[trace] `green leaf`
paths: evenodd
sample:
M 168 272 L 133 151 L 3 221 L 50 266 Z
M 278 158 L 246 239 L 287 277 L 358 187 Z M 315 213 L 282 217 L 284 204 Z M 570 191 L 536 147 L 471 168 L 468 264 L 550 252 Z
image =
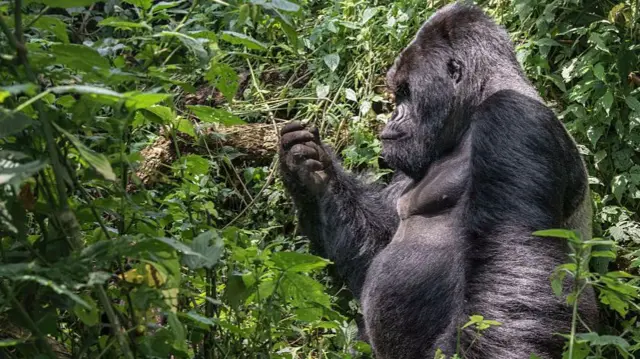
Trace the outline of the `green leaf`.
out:
M 603 346 L 612 345 L 616 346 L 620 348 L 627 348 L 631 345 L 624 339 L 622 337 L 610 335 L 600 335 L 594 332 L 590 332 L 588 333 L 582 333 L 576 334 L 576 338 L 582 341 L 586 341 L 593 346 Z
M 151 0 L 122 0 L 123 2 L 128 3 L 143 9 L 147 11 L 150 7 L 151 8 L 153 1 Z
M 187 0 L 181 0 L 177 1 L 161 1 L 159 2 L 151 8 L 151 12 L 152 14 L 157 12 L 178 6 L 186 1 Z
M 97 325 L 99 322 L 100 317 L 99 312 L 92 299 L 88 296 L 81 297 L 88 303 L 90 303 L 91 307 L 92 308 L 88 309 L 81 305 L 77 304 L 73 307 L 73 311 L 76 316 L 86 325 L 91 327 Z
M 533 235 L 543 237 L 553 237 L 578 240 L 578 238 L 576 233 L 572 231 L 563 229 L 550 229 L 548 230 L 543 230 L 534 232 Z
M 124 20 L 114 17 L 111 17 L 104 19 L 97 24 L 100 26 L 106 26 L 113 27 L 117 29 L 125 29 L 129 30 L 137 28 L 143 28 L 148 30 L 152 30 L 151 26 L 149 26 L 145 21 L 139 22 L 132 22 Z
M 626 104 L 634 111 L 640 113 L 640 101 L 636 98 L 631 96 L 627 96 L 625 99 Z
M 184 255 L 181 261 L 192 270 L 202 268 L 212 268 L 218 261 L 221 256 L 223 249 L 223 240 L 218 236 L 216 232 L 209 230 L 209 231 L 202 233 L 193 239 L 191 246 L 192 251 L 200 254 L 201 256 Z
M 57 130 L 63 134 L 77 149 L 81 157 L 85 159 L 91 166 L 107 180 L 114 181 L 117 179 L 107 158 L 102 154 L 97 153 L 85 146 L 79 139 L 54 123 L 53 124 Z
M 224 95 L 227 100 L 231 102 L 235 96 L 239 86 L 238 79 L 238 75 L 232 67 L 226 64 L 219 64 L 213 63 L 208 71 L 205 75 L 205 78 L 209 83 L 220 91 Z
M 195 252 L 189 247 L 183 243 L 171 238 L 163 237 L 156 237 L 155 240 L 165 244 L 169 246 L 173 249 L 183 254 L 197 257 L 206 260 L 200 253 Z
M 232 44 L 237 45 L 242 45 L 249 49 L 265 51 L 267 50 L 267 46 L 247 35 L 235 32 L 227 31 L 223 31 L 222 34 L 221 39 Z
M 203 46 L 202 41 L 185 34 L 177 32 L 168 31 L 164 31 L 153 36 L 158 37 L 169 37 L 176 38 L 186 47 L 201 61 L 206 61 L 209 57 L 208 53 Z
M 299 11 L 300 7 L 300 6 L 292 2 L 285 0 L 271 0 L 271 4 L 274 8 L 288 12 L 295 12 Z
M 318 84 L 316 87 L 316 94 L 319 99 L 327 99 L 330 91 L 330 85 L 326 85 Z
M 96 70 L 107 69 L 110 67 L 109 61 L 95 50 L 87 46 L 74 44 L 55 44 L 50 47 L 49 52 L 55 56 L 56 63 L 77 70 L 87 72 L 91 72 Z
M 357 102 L 357 96 L 354 90 L 350 89 L 346 89 L 345 92 L 346 99 L 352 101 Z
M 310 254 L 294 252 L 277 252 L 272 255 L 270 259 L 277 268 L 294 272 L 307 272 L 326 267 L 330 262 L 327 260 Z
M 623 194 L 624 194 L 627 189 L 629 182 L 627 177 L 626 174 L 622 174 L 624 175 L 618 175 L 614 177 L 611 183 L 611 186 L 612 192 L 618 201 L 622 201 Z
M 600 63 L 599 63 L 595 65 L 593 69 L 594 76 L 598 79 L 604 82 L 605 82 L 605 70 L 602 64 Z
M 47 162 L 42 160 L 38 160 L 26 163 L 17 163 L 7 159 L 4 154 L 5 154 L 4 150 L 0 159 L 0 185 L 12 183 L 13 184 L 19 184 L 26 179 L 37 173 L 47 165 Z
M 601 303 L 608 305 L 611 309 L 615 311 L 623 318 L 627 313 L 629 304 L 622 299 L 614 292 L 610 290 L 602 287 L 599 291 L 599 299 Z
M 134 110 L 144 109 L 150 107 L 168 99 L 172 97 L 172 94 L 156 93 L 126 93 L 123 95 L 127 98 L 126 105 L 129 109 Z
M 606 45 L 605 41 L 604 40 L 599 33 L 592 32 L 589 37 L 589 42 L 595 45 L 595 48 L 605 52 L 608 53 L 610 52 Z
M 182 315 L 185 317 L 196 322 L 205 326 L 206 327 L 212 326 L 216 326 L 216 322 L 212 319 L 205 317 L 198 313 L 192 310 Z
M 206 106 L 196 105 L 188 105 L 187 108 L 189 108 L 201 121 L 209 123 L 220 123 L 226 126 L 239 125 L 246 124 L 240 118 L 232 114 L 227 111 Z
M 29 340 L 29 337 L 22 337 L 24 338 L 10 339 L 4 339 L 0 340 L 0 348 L 7 347 L 12 347 L 24 343 L 28 340 Z
M 65 22 L 56 17 L 45 15 L 43 15 L 33 23 L 33 27 L 46 31 L 49 31 L 64 44 L 69 44 L 69 38 L 67 32 L 67 26 Z M 31 16 L 26 18 L 27 21 L 33 21 L 34 17 Z
M 14 280 L 21 281 L 31 281 L 39 283 L 41 285 L 51 288 L 55 292 L 61 295 L 66 296 L 75 302 L 88 310 L 92 310 L 92 306 L 70 290 L 64 285 L 59 285 L 48 279 L 39 276 L 33 275 L 24 275 L 14 278 Z
M 378 10 L 378 8 L 368 8 L 364 10 L 361 23 L 364 24 L 366 23 L 377 14 Z
M 330 54 L 326 55 L 323 59 L 325 63 L 331 71 L 332 72 L 334 72 L 337 68 L 340 62 L 340 58 L 338 54 L 334 53 L 335 54 Z
M 172 123 L 176 116 L 172 109 L 168 107 L 155 105 L 150 107 L 143 109 L 142 113 L 146 118 L 152 122 L 160 124 L 167 124 Z
M 9 111 L 3 108 L 0 108 L 0 139 L 4 138 L 11 135 L 15 134 L 31 126 L 35 123 L 31 118 L 22 112 L 17 112 Z
M 331 304 L 331 300 L 328 294 L 324 290 L 323 286 L 312 278 L 304 274 L 287 271 L 284 275 L 279 288 L 282 295 L 290 298 L 293 305 L 297 307 L 307 307 L 309 303 L 317 303 L 327 308 L 329 308 Z
M 604 108 L 607 115 L 609 115 L 614 101 L 614 98 L 610 88 L 609 88 L 603 97 L 602 96 L 601 104 L 603 108 Z
M 178 116 L 174 121 L 174 125 L 177 130 L 182 133 L 184 133 L 190 136 L 195 138 L 196 136 L 195 129 L 192 122 L 188 119 L 181 116 Z
M 241 275 L 235 273 L 228 276 L 224 298 L 229 304 L 232 308 L 236 308 L 242 304 L 248 296 L 249 292 L 243 280 Z
M 38 3 L 53 7 L 59 8 L 63 8 L 82 7 L 91 5 L 101 0 L 30 0 L 25 3 Z

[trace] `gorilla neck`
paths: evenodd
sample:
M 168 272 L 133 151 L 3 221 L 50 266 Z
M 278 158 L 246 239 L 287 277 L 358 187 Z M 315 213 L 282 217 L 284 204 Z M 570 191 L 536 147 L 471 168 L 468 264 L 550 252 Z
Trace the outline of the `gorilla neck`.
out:
M 543 103 L 543 101 L 536 90 L 526 78 L 519 69 L 514 69 L 510 71 L 498 72 L 494 73 L 487 77 L 482 86 L 481 103 L 492 95 L 499 91 L 506 90 L 511 90 L 540 102 Z
M 413 184 L 408 187 L 398 201 L 397 212 L 402 220 L 414 215 L 437 215 L 456 206 L 466 190 L 470 172 L 469 162 L 471 153 L 471 144 L 470 135 L 467 133 L 455 149 L 430 165 L 426 174 L 419 180 L 414 180 Z

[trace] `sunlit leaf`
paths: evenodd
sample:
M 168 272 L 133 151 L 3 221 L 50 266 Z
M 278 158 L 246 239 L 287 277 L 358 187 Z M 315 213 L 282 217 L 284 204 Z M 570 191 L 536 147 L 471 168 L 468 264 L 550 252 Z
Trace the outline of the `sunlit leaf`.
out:
M 270 260 L 274 262 L 275 266 L 281 269 L 296 272 L 309 272 L 318 269 L 323 268 L 329 264 L 328 260 L 310 254 L 295 252 L 280 252 L 272 254 Z
M 200 254 L 200 256 L 195 256 L 185 255 L 182 259 L 183 263 L 191 269 L 208 268 L 212 268 L 218 261 L 222 253 L 223 247 L 223 240 L 215 232 L 211 230 L 200 234 L 195 238 L 193 240 L 191 246 L 192 251 Z
M 239 125 L 246 124 L 240 118 L 232 114 L 227 111 L 221 109 L 198 105 L 189 105 L 188 107 L 201 121 L 211 123 L 220 123 L 226 126 Z
M 325 55 L 323 59 L 325 63 L 333 73 L 337 68 L 340 62 L 340 58 L 338 54 L 334 52 L 334 54 Z
M 272 6 L 277 9 L 289 12 L 297 12 L 300 8 L 300 6 L 290 1 L 284 0 L 272 0 L 271 3 Z
M 147 10 L 152 6 L 153 2 L 153 0 L 122 0 L 122 1 L 133 5 L 143 9 L 146 10 Z
M 217 63 L 213 63 L 210 69 L 205 75 L 205 79 L 222 93 L 228 101 L 232 101 L 239 87 L 238 79 L 238 75 L 232 67 L 226 64 Z
M 143 28 L 148 30 L 152 30 L 151 26 L 144 22 L 134 22 L 123 20 L 119 18 L 114 17 L 110 17 L 102 20 L 97 24 L 100 26 L 106 26 L 113 27 L 119 29 L 128 29 Z
M 377 14 L 378 10 L 378 8 L 368 8 L 364 10 L 361 23 L 364 24 L 366 23 Z

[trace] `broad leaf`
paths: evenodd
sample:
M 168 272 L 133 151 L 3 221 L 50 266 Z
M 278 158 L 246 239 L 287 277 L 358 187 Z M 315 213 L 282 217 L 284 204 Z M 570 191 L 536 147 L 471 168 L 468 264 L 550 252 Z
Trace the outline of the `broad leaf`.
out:
M 226 126 L 239 125 L 246 124 L 240 118 L 224 110 L 210 107 L 206 106 L 196 105 L 187 106 L 201 121 L 211 123 L 220 123 Z
M 69 43 L 69 38 L 67 32 L 67 25 L 63 21 L 56 17 L 45 15 L 35 21 L 32 26 L 42 30 L 49 31 L 57 37 L 62 43 L 67 44 Z M 28 17 L 27 20 L 34 18 L 32 17 Z
M 296 272 L 309 272 L 318 269 L 323 268 L 329 264 L 328 260 L 310 254 L 294 252 L 277 252 L 272 255 L 270 259 L 273 261 L 276 267 L 285 270 Z
M 92 167 L 106 179 L 112 181 L 116 180 L 115 174 L 107 158 L 102 154 L 97 153 L 87 147 L 76 137 L 54 123 L 54 125 L 58 131 L 62 133 L 77 149 L 81 157 L 85 159 Z
M 42 160 L 38 160 L 26 163 L 17 163 L 5 158 L 0 158 L 0 185 L 11 183 L 14 184 L 19 184 L 24 180 L 32 176 L 37 173 L 47 165 L 47 162 Z
M 259 50 L 265 51 L 268 48 L 264 44 L 258 41 L 247 35 L 235 32 L 227 31 L 223 31 L 221 39 L 232 44 L 238 45 L 242 45 L 248 48 L 248 49 Z
M 57 63 L 69 67 L 69 68 L 86 72 L 90 72 L 102 69 L 108 69 L 110 66 L 109 61 L 95 50 L 87 46 L 74 44 L 55 44 L 50 47 L 50 51 L 55 57 Z
M 283 11 L 292 12 L 297 12 L 300 8 L 300 6 L 292 2 L 285 0 L 271 0 L 271 5 L 275 8 Z
M 0 108 L 0 139 L 4 138 L 11 135 L 15 134 L 31 126 L 35 123 L 30 117 L 26 115 L 22 112 L 16 112 L 10 111 Z
M 153 1 L 151 0 L 122 0 L 122 1 L 133 5 L 143 9 L 147 11 L 150 7 L 151 8 Z
M 334 54 L 325 55 L 323 59 L 325 63 L 331 71 L 332 72 L 334 72 L 337 68 L 340 62 L 340 58 L 338 54 L 334 52 Z
M 182 259 L 183 263 L 191 269 L 208 268 L 212 268 L 218 261 L 222 253 L 223 245 L 223 241 L 215 232 L 210 230 L 199 235 L 193 239 L 191 246 L 192 251 L 200 254 L 201 256 L 184 255 Z
M 232 101 L 239 87 L 238 80 L 238 75 L 232 67 L 226 64 L 220 64 L 214 63 L 205 75 L 205 79 L 213 86 L 217 88 L 225 97 L 228 101 Z

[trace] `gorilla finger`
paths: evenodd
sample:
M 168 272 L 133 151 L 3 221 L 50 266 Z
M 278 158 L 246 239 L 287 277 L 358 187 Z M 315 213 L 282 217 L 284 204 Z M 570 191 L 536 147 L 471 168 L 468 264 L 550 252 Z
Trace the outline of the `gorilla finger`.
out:
M 318 154 L 315 148 L 312 147 L 305 144 L 295 144 L 290 150 L 290 152 L 294 157 L 295 158 L 299 160 L 311 158 L 312 159 L 318 159 Z
M 287 123 L 281 130 L 281 135 L 283 135 L 290 132 L 302 130 L 304 129 L 304 126 L 298 121 L 292 121 L 294 122 Z
M 311 141 L 313 140 L 313 135 L 309 131 L 303 130 L 299 130 L 301 131 L 297 131 L 284 134 L 281 139 L 281 145 L 285 150 L 290 148 L 296 144 Z
M 324 167 L 321 162 L 311 159 L 309 159 L 304 162 L 304 164 L 305 168 L 310 172 L 320 171 L 324 169 Z
M 309 131 L 313 134 L 314 138 L 314 141 L 319 144 L 321 143 L 319 132 L 318 128 L 314 126 Z

